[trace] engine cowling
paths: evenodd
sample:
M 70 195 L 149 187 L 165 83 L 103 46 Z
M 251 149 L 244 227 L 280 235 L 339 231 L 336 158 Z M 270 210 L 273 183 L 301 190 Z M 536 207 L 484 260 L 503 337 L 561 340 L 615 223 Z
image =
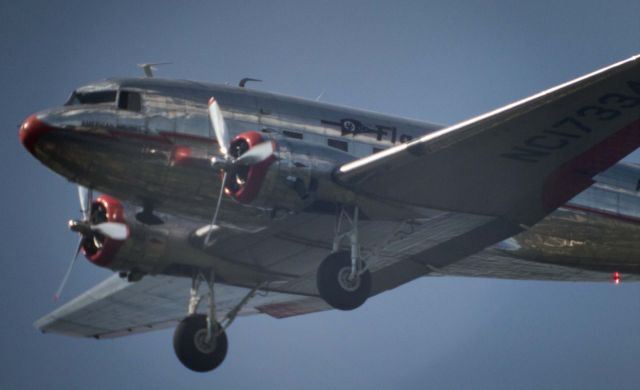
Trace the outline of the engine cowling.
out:
M 294 211 L 304 208 L 315 200 L 340 201 L 346 191 L 333 183 L 331 176 L 336 167 L 354 159 L 354 157 L 345 152 L 324 145 L 250 131 L 240 134 L 231 141 L 229 152 L 233 158 L 237 159 L 259 144 L 270 142 L 273 152 L 270 157 L 258 163 L 237 166 L 228 172 L 224 190 L 226 194 L 241 203 L 261 208 Z
M 247 204 L 253 202 L 259 193 L 268 170 L 276 159 L 274 154 L 272 156 L 256 164 L 239 166 L 234 169 L 227 177 L 224 190 L 225 194 L 233 198 L 238 202 Z M 235 160 L 252 148 L 263 142 L 271 142 L 263 138 L 262 134 L 252 131 L 243 133 L 234 138 L 230 144 L 229 153 Z
M 92 232 L 84 236 L 81 244 L 83 253 L 87 259 L 98 266 L 109 267 L 113 261 L 118 251 L 125 241 L 112 239 L 103 235 L 96 231 Z M 90 211 L 90 222 L 95 225 L 105 222 L 116 222 L 126 224 L 124 213 L 124 208 L 120 202 L 116 199 L 107 195 L 101 195 L 92 203 Z

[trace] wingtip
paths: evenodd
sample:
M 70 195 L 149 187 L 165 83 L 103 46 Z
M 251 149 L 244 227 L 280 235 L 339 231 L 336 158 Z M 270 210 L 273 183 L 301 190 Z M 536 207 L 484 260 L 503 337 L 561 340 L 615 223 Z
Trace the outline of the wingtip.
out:
M 208 100 L 208 105 L 210 106 L 216 102 L 216 101 L 215 97 L 210 97 L 209 102 Z

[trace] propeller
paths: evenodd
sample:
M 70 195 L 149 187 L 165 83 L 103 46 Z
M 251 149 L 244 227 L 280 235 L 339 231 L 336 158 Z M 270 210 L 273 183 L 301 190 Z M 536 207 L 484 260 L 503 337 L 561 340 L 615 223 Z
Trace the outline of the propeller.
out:
M 111 239 L 116 240 L 125 240 L 129 234 L 129 230 L 126 224 L 115 222 L 105 222 L 94 224 L 91 223 L 91 207 L 93 200 L 93 190 L 82 186 L 78 186 L 78 193 L 80 206 L 81 220 L 69 220 L 69 226 L 70 230 L 80 233 L 80 238 L 76 247 L 75 254 L 68 266 L 65 274 L 61 283 L 53 297 L 54 301 L 58 301 L 67 282 L 78 257 L 82 248 L 83 241 L 94 233 L 98 233 Z
M 253 165 L 261 162 L 269 158 L 273 153 L 273 145 L 269 142 L 263 142 L 253 147 L 234 160 L 234 165 Z
M 217 100 L 211 96 L 208 106 L 210 121 L 219 146 L 219 150 L 222 155 L 222 159 L 212 158 L 211 162 L 213 167 L 222 169 L 223 174 L 221 187 L 214 214 L 206 237 L 203 243 L 207 246 L 211 244 L 211 236 L 213 232 L 218 230 L 217 221 L 222 198 L 224 195 L 224 189 L 228 174 L 236 171 L 239 166 L 245 166 L 257 164 L 269 158 L 273 153 L 273 146 L 271 142 L 263 142 L 251 148 L 239 156 L 235 158 L 230 154 L 230 146 L 231 146 L 228 129 Z
M 223 156 L 227 159 L 229 158 L 228 153 L 230 142 L 228 132 L 224 118 L 220 109 L 219 105 L 214 97 L 211 97 L 209 101 L 209 115 L 210 119 L 219 147 L 219 149 Z
M 76 252 L 68 266 L 62 281 L 54 295 L 53 298 L 54 301 L 58 301 L 70 275 L 75 264 L 82 247 L 82 243 L 85 238 L 81 236 L 78 242 Z

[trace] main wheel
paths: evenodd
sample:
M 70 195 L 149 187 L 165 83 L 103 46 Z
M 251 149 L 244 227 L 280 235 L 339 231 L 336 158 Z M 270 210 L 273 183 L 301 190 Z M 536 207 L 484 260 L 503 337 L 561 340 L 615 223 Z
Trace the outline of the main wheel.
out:
M 212 338 L 211 342 L 206 341 L 207 331 L 206 315 L 196 314 L 184 318 L 176 328 L 174 335 L 173 343 L 175 352 L 182 364 L 193 371 L 202 372 L 210 371 L 216 368 L 222 363 L 226 356 L 228 345 L 228 341 L 224 331 L 217 336 Z
M 352 279 L 349 278 L 351 271 L 351 257 L 348 251 L 334 252 L 322 261 L 317 271 L 317 287 L 321 297 L 330 305 L 335 308 L 341 310 L 352 310 L 362 305 L 368 298 L 371 292 L 371 275 L 368 270 Z

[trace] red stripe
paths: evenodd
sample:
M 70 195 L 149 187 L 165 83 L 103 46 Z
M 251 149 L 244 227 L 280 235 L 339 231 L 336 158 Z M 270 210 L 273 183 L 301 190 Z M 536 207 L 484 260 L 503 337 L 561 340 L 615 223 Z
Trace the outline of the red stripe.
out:
M 211 144 L 217 144 L 217 140 L 208 137 L 176 132 L 159 132 L 158 135 L 152 134 L 146 134 L 134 132 L 114 130 L 109 130 L 110 134 L 117 137 L 126 138 L 130 138 L 142 140 L 153 141 L 169 144 L 173 144 L 172 138 L 185 139 L 192 141 Z
M 181 139 L 186 139 L 192 141 L 205 143 L 216 144 L 218 143 L 215 139 L 191 134 L 178 132 L 173 133 L 169 132 L 160 132 L 160 136 L 161 135 L 167 138 L 172 138 L 170 137 Z
M 168 144 L 172 144 L 171 140 L 167 139 L 164 135 L 158 135 L 146 134 L 134 132 L 114 130 L 109 130 L 110 134 L 117 137 L 137 139 L 142 140 L 149 141 L 153 141 Z
M 577 157 L 563 164 L 546 178 L 543 189 L 542 198 L 543 206 L 546 211 L 550 212 L 561 206 L 593 184 L 592 177 L 610 167 L 635 150 L 640 146 L 640 121 L 635 121 L 616 132 Z

